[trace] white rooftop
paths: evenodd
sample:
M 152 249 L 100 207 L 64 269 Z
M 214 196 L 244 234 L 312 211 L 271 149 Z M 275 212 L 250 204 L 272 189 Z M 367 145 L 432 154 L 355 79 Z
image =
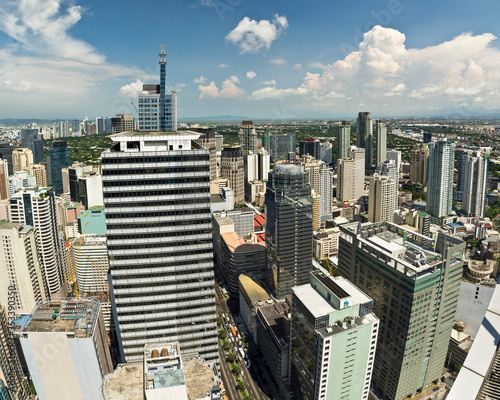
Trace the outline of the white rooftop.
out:
M 304 305 L 311 313 L 315 318 L 318 318 L 327 315 L 332 312 L 337 310 L 329 304 L 316 290 L 312 288 L 310 283 L 298 286 L 292 288 L 292 290 Z
M 372 301 L 372 299 L 355 286 L 350 281 L 343 277 L 334 277 L 334 282 L 349 294 L 351 298 L 350 304 L 353 305 L 360 304 L 364 304 Z

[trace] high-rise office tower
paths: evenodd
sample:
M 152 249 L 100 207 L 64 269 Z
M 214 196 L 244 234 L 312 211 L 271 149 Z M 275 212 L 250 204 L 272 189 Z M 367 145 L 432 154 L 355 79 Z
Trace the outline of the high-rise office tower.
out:
M 380 324 L 372 383 L 379 397 L 389 400 L 399 400 L 412 397 L 432 383 L 436 383 L 441 377 L 455 314 L 463 268 L 462 258 L 466 243 L 462 239 L 440 233 L 433 239 L 393 224 L 385 223 L 351 223 L 340 226 L 338 271 L 374 300 L 374 311 L 380 320 Z
M 303 155 L 300 160 L 295 163 L 302 166 L 303 166 L 305 171 L 308 175 L 308 180 L 312 190 L 314 190 L 318 195 L 320 190 L 319 179 L 320 168 L 321 162 L 310 155 Z
M 374 124 L 374 132 L 376 143 L 375 166 L 377 167 L 387 160 L 387 128 L 385 122 L 381 120 L 376 120 Z
M 442 217 L 450 215 L 452 208 L 454 161 L 455 142 L 448 142 L 446 138 L 441 138 L 436 142 L 429 144 L 429 157 L 427 203 L 427 212 L 436 219 Z
M 365 169 L 371 169 L 373 165 L 373 135 L 372 120 L 369 112 L 358 112 L 357 127 L 357 142 L 356 146 L 359 148 L 365 148 Z
M 468 154 L 472 151 L 468 150 L 459 150 L 458 153 L 458 170 L 457 179 L 454 196 L 455 200 L 459 201 L 463 201 L 464 197 L 465 178 L 467 163 Z
M 350 158 L 338 160 L 337 173 L 338 178 L 337 191 L 337 196 L 338 200 L 345 202 L 345 201 L 356 200 L 363 196 L 364 192 L 365 160 L 364 161 L 365 154 L 364 149 L 359 149 L 352 145 L 348 150 L 348 157 Z
M 401 155 L 401 151 L 397 150 L 388 150 L 387 153 L 387 160 L 394 160 L 394 162 L 398 170 L 398 176 L 399 178 L 399 173 L 401 169 L 401 159 L 402 161 Z
M 139 102 L 139 131 L 159 131 L 163 132 L 168 131 L 177 131 L 177 95 L 174 90 L 167 94 L 166 79 L 167 74 L 166 65 L 167 63 L 166 58 L 165 45 L 161 45 L 161 50 L 159 54 L 160 58 L 160 84 L 143 84 L 143 93 L 139 95 L 138 104 Z M 124 129 L 127 130 L 134 130 L 132 129 Z
M 44 161 L 44 156 L 43 135 L 40 134 L 38 129 L 28 127 L 27 129 L 22 129 L 20 133 L 21 145 L 24 148 L 28 148 L 32 150 L 33 154 L 33 163 L 40 163 Z
M 430 132 L 424 132 L 423 137 L 423 143 L 431 143 L 432 141 L 432 133 Z
M 9 190 L 8 179 L 9 175 L 8 168 L 8 164 L 7 160 L 0 159 L 0 200 L 5 200 L 9 198 Z
M 70 150 L 67 146 L 67 141 L 55 141 L 49 144 L 49 152 L 47 160 L 47 172 L 48 184 L 53 187 L 56 195 L 64 193 L 63 185 L 62 170 L 63 168 L 67 168 L 70 164 Z
M 270 156 L 268 152 L 262 147 L 257 153 L 251 154 L 244 157 L 245 171 L 245 181 L 248 182 L 259 181 L 263 181 L 267 179 L 270 168 Z
M 206 148 L 210 151 L 210 177 L 213 178 L 217 177 L 217 162 L 216 135 L 215 129 L 211 127 L 201 127 L 193 129 L 194 131 L 201 134 L 197 141 L 201 145 Z
M 325 225 L 323 224 L 332 217 L 332 198 L 333 176 L 333 171 L 330 169 L 328 164 L 322 163 L 319 169 L 319 194 L 321 197 L 320 203 L 321 205 L 321 216 L 320 221 L 321 225 Z
M 13 176 L 8 177 L 9 195 L 10 198 L 16 192 L 24 188 L 31 187 L 36 187 L 36 178 L 28 174 L 27 171 L 16 171 Z
M 3 260 L 0 270 L 0 304 L 9 304 L 9 311 L 14 311 L 16 315 L 29 314 L 33 309 L 37 302 L 45 301 L 48 296 L 48 290 L 40 262 L 36 247 L 35 230 L 32 226 L 2 221 L 0 224 L 0 259 Z M 15 308 L 10 309 L 11 305 Z
M 0 158 L 7 161 L 8 165 L 9 176 L 13 174 L 13 162 L 12 158 L 13 148 L 10 142 L 0 142 Z
M 350 146 L 351 138 L 351 125 L 349 121 L 342 121 L 341 126 L 340 124 L 338 128 L 337 143 L 337 159 L 343 159 L 348 157 L 348 150 Z
M 244 156 L 248 155 L 250 152 L 255 153 L 257 152 L 257 136 L 254 125 L 253 121 L 249 120 L 243 120 L 239 132 L 239 145 L 241 146 L 242 150 Z
M 66 290 L 64 282 L 65 280 L 67 269 L 66 257 L 63 234 L 57 230 L 56 204 L 54 192 L 52 188 L 39 188 L 38 190 L 32 189 L 25 189 L 16 193 L 10 200 L 11 220 L 13 222 L 34 226 L 36 231 L 36 246 L 40 259 L 50 295 L 64 295 Z
M 393 222 L 394 218 L 394 212 L 397 207 L 397 184 L 391 177 L 375 174 L 369 178 L 369 204 L 368 221 L 373 222 Z
M 394 160 L 387 160 L 381 164 L 377 169 L 380 175 L 388 176 L 396 185 L 396 190 L 399 183 L 399 170 Z
M 106 236 L 92 235 L 85 234 L 74 240 L 72 247 L 73 258 L 75 261 L 75 275 L 80 295 L 107 291 L 107 272 L 109 268 L 109 260 L 106 243 Z
M 27 362 L 28 368 L 38 396 L 40 400 L 59 399 L 102 399 L 102 383 L 104 376 L 113 371 L 112 363 L 100 303 L 97 299 L 89 298 L 73 298 L 71 299 L 57 299 L 38 304 L 22 327 L 20 335 L 20 343 Z
M 265 237 L 268 253 L 268 267 L 270 283 L 276 297 L 283 298 L 291 293 L 291 287 L 307 283 L 309 271 L 311 270 L 313 222 L 313 204 L 311 194 L 311 187 L 308 181 L 308 177 L 303 167 L 291 164 L 278 164 L 269 175 L 265 197 L 266 203 L 266 233 Z
M 321 228 L 321 222 L 322 218 L 321 213 L 321 196 L 313 189 L 312 188 L 311 197 L 312 195 L 313 205 L 313 230 L 318 232 Z
M 31 149 L 25 148 L 18 148 L 13 150 L 12 154 L 13 170 L 14 172 L 19 171 L 24 171 L 28 170 L 29 165 L 33 164 L 33 154 Z
M 324 162 L 328 164 L 332 163 L 333 151 L 333 146 L 331 142 L 330 141 L 326 141 L 321 143 L 320 144 L 320 155 L 319 159 Z
M 332 277 L 320 271 L 310 272 L 309 283 L 292 288 L 291 349 L 291 383 L 293 392 L 302 392 L 305 398 L 313 400 L 339 399 L 360 400 L 368 399 L 373 366 L 379 321 L 372 311 L 374 301 L 343 277 Z M 312 368 L 302 368 L 307 363 Z
M 116 114 L 116 116 L 111 118 L 111 133 L 114 134 L 129 131 L 134 131 L 136 128 L 136 122 L 133 114 Z
M 11 328 L 8 317 L 6 306 L 0 305 L 0 390 L 2 381 L 6 388 L 7 396 L 0 399 L 15 400 L 24 400 L 28 398 L 30 392 L 28 379 L 24 376 L 22 368 L 16 348 L 16 345 L 12 336 Z
M 122 361 L 142 360 L 144 345 L 161 340 L 178 340 L 184 353 L 197 353 L 208 361 L 218 361 L 213 262 L 212 225 L 210 208 L 209 151 L 195 142 L 200 135 L 193 131 L 148 134 L 128 132 L 112 137 L 113 146 L 102 154 L 103 189 L 107 230 L 107 242 L 110 261 L 110 290 L 114 317 Z
M 96 134 L 104 134 L 105 132 L 105 119 L 102 117 L 97 117 L 96 120 Z
M 94 171 L 91 165 L 73 164 L 68 170 L 69 190 L 72 201 L 83 204 L 87 210 L 95 206 L 103 206 L 102 181 L 102 176 Z
M 299 143 L 299 156 L 301 157 L 304 155 L 309 155 L 313 157 L 317 160 L 320 160 L 320 141 L 315 138 L 303 138 Z
M 239 204 L 244 203 L 244 184 L 245 176 L 243 154 L 240 146 L 233 147 L 226 147 L 222 150 L 221 157 L 221 177 L 228 179 L 228 186 L 234 191 L 235 199 L 234 198 L 235 204 Z
M 487 148 L 472 152 L 467 155 L 464 181 L 463 202 L 463 210 L 470 216 L 481 218 L 484 216 L 486 200 L 488 177 L 489 157 L 491 149 Z
M 271 162 L 275 163 L 276 161 L 283 160 L 290 160 L 290 152 L 294 158 L 295 157 L 296 149 L 296 134 L 278 134 L 276 135 L 271 135 L 269 138 L 269 151 L 271 158 Z
M 427 184 L 429 163 L 429 147 L 426 145 L 421 146 L 416 145 L 412 149 L 410 153 L 410 181 L 420 183 L 424 185 Z
M 32 164 L 28 166 L 28 173 L 36 178 L 36 182 L 37 186 L 42 187 L 46 187 L 48 186 L 46 169 L 45 165 L 41 164 Z
M 79 136 L 80 134 L 80 121 L 77 119 L 73 119 L 70 121 L 70 125 L 72 136 Z

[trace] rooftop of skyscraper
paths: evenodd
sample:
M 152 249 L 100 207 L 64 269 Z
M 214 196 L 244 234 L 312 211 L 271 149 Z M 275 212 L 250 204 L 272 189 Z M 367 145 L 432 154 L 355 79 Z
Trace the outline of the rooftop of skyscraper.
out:
M 92 337 L 99 308 L 99 301 L 91 298 L 69 298 L 67 299 L 60 299 L 48 301 L 37 305 L 31 315 L 22 329 L 22 333 L 37 332 L 73 332 L 76 338 L 85 338 Z
M 435 249 L 436 239 L 422 235 L 414 231 L 395 224 L 384 222 L 378 223 L 352 223 L 341 226 L 341 230 L 351 231 L 357 235 L 361 243 L 367 243 L 361 247 L 381 259 L 385 264 L 393 267 L 410 277 L 416 278 L 433 272 L 440 267 L 443 260 L 442 255 Z M 457 244 L 463 240 L 456 238 Z M 453 240 L 451 236 L 447 236 L 448 240 Z

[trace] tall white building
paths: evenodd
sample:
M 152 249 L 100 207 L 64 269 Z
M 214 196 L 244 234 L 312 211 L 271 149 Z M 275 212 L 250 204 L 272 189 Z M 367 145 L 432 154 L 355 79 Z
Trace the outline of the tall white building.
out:
M 454 161 L 455 142 L 448 142 L 446 138 L 441 138 L 437 142 L 429 143 L 429 168 L 427 185 L 428 189 L 427 194 L 427 212 L 436 219 L 450 215 L 452 208 Z
M 466 155 L 463 199 L 463 208 L 467 215 L 482 218 L 484 214 L 486 199 L 488 176 L 488 172 L 489 154 L 491 150 L 490 148 L 477 151 L 474 151 Z
M 388 150 L 387 153 L 387 160 L 394 160 L 396 166 L 398 170 L 398 180 L 399 178 L 399 173 L 401 170 L 401 161 L 402 163 L 401 151 L 397 150 Z
M 65 295 L 66 291 L 65 281 L 65 277 L 67 273 L 67 267 L 63 233 L 57 230 L 56 204 L 54 192 L 52 188 L 41 188 L 37 190 L 32 188 L 28 188 L 20 191 L 13 195 L 10 201 L 11 217 L 11 221 L 28 225 L 34 226 L 36 231 L 36 246 L 40 257 L 49 291 L 50 295 Z
M 387 160 L 387 128 L 385 122 L 380 120 L 376 120 L 374 124 L 374 132 L 376 143 L 375 166 L 377 167 Z
M 18 191 L 24 188 L 37 186 L 36 177 L 30 175 L 25 171 L 15 171 L 13 175 L 8 178 L 9 197 L 11 197 Z
M 268 152 L 263 148 L 253 154 L 252 152 L 245 156 L 246 182 L 260 181 L 267 180 L 270 167 L 270 156 Z
M 48 290 L 39 260 L 36 248 L 35 229 L 31 226 L 19 223 L 1 222 L 0 225 L 0 304 L 9 305 L 9 311 L 12 311 L 10 307 L 13 304 L 16 315 L 29 314 L 37 303 L 44 301 L 48 298 Z
M 346 159 L 338 160 L 338 164 L 337 175 L 338 179 L 337 190 L 337 194 L 338 200 L 343 201 L 358 200 L 364 193 L 364 180 L 365 158 L 365 153 L 364 149 L 356 148 L 355 146 L 351 146 L 348 150 L 348 158 Z
M 368 222 L 393 222 L 394 218 L 394 212 L 397 207 L 397 184 L 390 177 L 374 174 L 369 181 L 369 203 Z
M 205 360 L 218 362 L 217 332 L 215 318 L 215 305 L 212 226 L 210 207 L 210 151 L 194 142 L 201 134 L 188 131 L 178 132 L 141 133 L 127 132 L 111 136 L 113 143 L 111 148 L 102 153 L 103 186 L 107 231 L 107 242 L 110 261 L 110 291 L 114 318 L 122 360 L 127 362 L 142 359 L 144 344 L 161 341 L 179 341 L 183 353 L 199 353 Z
M 80 400 L 93 399 L 102 399 L 102 383 L 104 376 L 113 371 L 109 347 L 100 304 L 99 300 L 87 298 L 75 298 L 53 300 L 39 304 L 33 311 L 30 317 L 22 328 L 20 334 L 20 342 L 39 400 L 64 399 Z
M 319 177 L 319 195 L 321 196 L 320 201 L 320 224 L 323 225 L 327 220 L 331 219 L 332 215 L 332 198 L 333 176 L 333 171 L 329 168 L 328 164 L 323 163 L 320 164 Z

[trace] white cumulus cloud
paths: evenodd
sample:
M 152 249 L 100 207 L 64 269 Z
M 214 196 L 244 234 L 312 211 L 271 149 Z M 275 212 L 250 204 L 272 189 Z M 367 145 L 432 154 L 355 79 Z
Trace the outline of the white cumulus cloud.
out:
M 232 82 L 236 84 L 240 83 L 240 81 L 238 77 L 234 75 L 232 76 L 230 76 L 229 80 Z
M 326 108 L 336 106 L 339 111 L 356 109 L 362 103 L 373 111 L 392 113 L 397 112 L 415 112 L 424 113 L 429 110 L 438 110 L 461 113 L 499 109 L 500 96 L 500 52 L 498 45 L 494 45 L 496 37 L 490 33 L 475 35 L 471 33 L 464 33 L 436 45 L 420 48 L 411 48 L 406 46 L 406 36 L 398 30 L 376 26 L 364 34 L 363 39 L 357 48 L 343 58 L 327 64 L 311 63 L 307 67 L 323 70 L 307 72 L 298 88 L 281 89 L 266 87 L 253 92 L 251 96 L 255 99 L 283 98 L 292 95 L 306 96 L 311 99 L 310 105 Z M 297 63 L 294 68 L 299 69 Z
M 275 14 L 272 20 L 263 20 L 257 21 L 245 16 L 237 25 L 226 37 L 226 41 L 240 48 L 240 54 L 247 53 L 257 53 L 263 50 L 269 50 L 272 44 L 288 27 L 288 22 L 286 17 Z
M 197 84 L 202 84 L 206 83 L 207 80 L 208 79 L 203 76 L 198 77 L 200 78 L 196 78 L 192 81 Z
M 253 71 L 248 71 L 246 74 L 247 79 L 251 80 L 252 79 L 256 77 L 258 75 Z
M 282 65 L 286 64 L 286 60 L 285 60 L 282 58 L 275 58 L 277 59 L 272 59 L 269 61 L 273 64 L 278 65 Z
M 230 67 L 230 65 L 223 63 L 219 64 L 219 67 L 222 68 L 226 68 Z
M 268 81 L 263 81 L 262 84 L 265 85 L 272 86 L 276 86 L 277 84 L 278 83 L 274 80 L 270 80 Z
M 129 97 L 133 98 L 137 98 L 137 96 L 143 92 L 143 83 L 141 80 L 137 79 L 136 81 L 126 85 L 122 86 L 119 91 L 119 94 Z
M 198 88 L 200 92 L 199 98 L 202 99 L 206 97 L 211 98 L 232 98 L 241 96 L 245 94 L 245 91 L 237 86 L 234 82 L 227 78 L 222 84 L 220 91 L 214 81 L 211 81 L 210 84 L 205 86 L 201 85 L 200 84 Z

